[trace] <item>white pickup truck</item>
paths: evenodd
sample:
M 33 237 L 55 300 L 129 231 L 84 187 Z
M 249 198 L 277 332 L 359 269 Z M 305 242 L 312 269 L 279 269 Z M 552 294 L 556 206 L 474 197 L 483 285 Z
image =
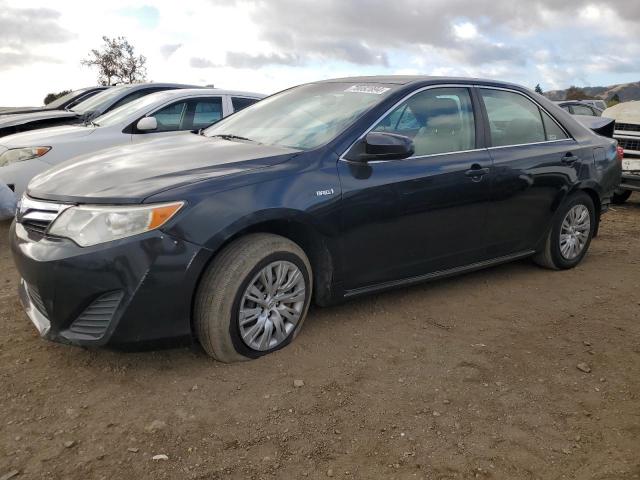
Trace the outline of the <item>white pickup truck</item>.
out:
M 615 119 L 614 139 L 618 140 L 619 146 L 624 149 L 624 157 L 622 163 L 622 180 L 619 188 L 614 195 L 612 201 L 619 204 L 624 203 L 630 196 L 633 191 L 640 191 L 640 101 L 631 101 L 618 104 L 605 110 L 601 116 Z

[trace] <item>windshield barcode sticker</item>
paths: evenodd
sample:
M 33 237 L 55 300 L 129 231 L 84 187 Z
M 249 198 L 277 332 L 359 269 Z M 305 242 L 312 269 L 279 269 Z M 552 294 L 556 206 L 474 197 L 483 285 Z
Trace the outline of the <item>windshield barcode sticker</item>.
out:
M 345 90 L 345 92 L 356 93 L 364 93 L 380 95 L 391 89 L 387 87 L 376 86 L 372 85 L 353 85 Z

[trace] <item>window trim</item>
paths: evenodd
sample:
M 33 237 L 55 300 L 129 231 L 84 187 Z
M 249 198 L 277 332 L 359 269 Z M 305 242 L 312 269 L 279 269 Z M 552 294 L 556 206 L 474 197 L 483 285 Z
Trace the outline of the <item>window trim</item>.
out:
M 484 120 L 489 128 L 489 134 L 487 140 L 488 144 L 491 144 L 490 127 L 488 123 L 488 115 L 482 94 L 480 90 L 484 89 L 504 91 L 521 95 L 535 104 L 538 108 L 546 113 L 560 128 L 567 136 L 567 138 L 554 140 L 547 140 L 540 142 L 531 142 L 522 144 L 491 146 L 486 147 L 487 150 L 535 145 L 550 143 L 555 143 L 570 140 L 576 141 L 575 139 L 567 130 L 546 108 L 541 105 L 534 99 L 525 93 L 512 89 L 500 87 L 477 85 L 473 86 L 478 89 L 478 96 L 484 111 Z M 541 120 L 546 138 L 546 129 L 544 126 L 544 122 L 541 115 Z
M 467 84 L 445 84 L 430 85 L 420 88 L 409 93 L 389 108 L 362 134 L 353 142 L 349 146 L 339 157 L 337 160 L 349 163 L 358 163 L 344 157 L 353 147 L 357 143 L 359 142 L 369 133 L 388 115 L 403 103 L 413 96 L 430 89 L 451 88 L 464 88 L 468 90 L 474 116 L 475 140 L 477 146 L 479 141 L 478 134 L 478 123 L 484 123 L 484 119 L 479 117 L 481 112 L 476 112 L 477 106 L 474 97 L 474 91 L 475 85 Z M 402 161 L 447 155 L 473 152 L 485 150 L 486 147 L 476 148 L 472 149 L 423 155 L 414 155 L 402 160 Z M 371 160 L 366 164 L 373 164 L 391 162 L 395 162 L 399 160 Z

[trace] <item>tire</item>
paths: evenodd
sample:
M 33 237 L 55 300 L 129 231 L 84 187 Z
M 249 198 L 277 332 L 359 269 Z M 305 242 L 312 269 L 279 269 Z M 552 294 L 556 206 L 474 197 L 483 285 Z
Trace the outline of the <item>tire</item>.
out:
M 196 292 L 194 307 L 194 326 L 198 340 L 208 354 L 221 362 L 229 363 L 254 359 L 285 347 L 298 335 L 306 316 L 312 294 L 312 270 L 307 256 L 299 246 L 284 237 L 271 234 L 256 233 L 245 236 L 231 243 L 220 252 L 205 271 Z M 247 290 L 256 284 L 264 295 L 259 298 L 264 304 L 253 303 L 250 299 L 259 296 Z M 272 297 L 262 282 L 268 277 L 273 280 L 274 293 Z M 275 283 L 287 287 L 290 282 L 295 282 L 289 294 L 276 290 Z M 253 343 L 247 341 L 253 336 L 253 327 L 258 333 L 262 327 L 263 334 Z M 285 305 L 285 300 L 277 301 L 282 295 L 290 297 L 293 306 Z M 253 324 L 244 320 L 259 315 Z M 288 320 L 299 314 L 297 323 Z M 302 282 L 305 290 L 300 294 Z M 242 316 L 244 325 L 240 325 Z M 261 343 L 258 348 L 254 343 Z
M 584 192 L 579 191 L 570 196 L 556 213 L 551 227 L 544 242 L 543 248 L 533 257 L 534 261 L 539 265 L 546 268 L 557 270 L 575 268 L 582 260 L 587 252 L 596 229 L 596 223 L 597 221 L 593 201 L 589 195 Z M 561 234 L 565 220 L 574 207 L 573 211 L 588 212 L 589 220 L 589 227 L 584 231 L 584 226 L 580 227 L 583 230 L 576 234 L 582 243 L 582 246 L 576 256 L 571 255 L 576 252 L 572 250 L 570 255 L 566 255 L 563 251 L 561 245 Z
M 619 189 L 614 192 L 614 193 L 612 197 L 612 203 L 618 205 L 623 204 L 628 200 L 632 193 L 632 190 L 627 190 Z

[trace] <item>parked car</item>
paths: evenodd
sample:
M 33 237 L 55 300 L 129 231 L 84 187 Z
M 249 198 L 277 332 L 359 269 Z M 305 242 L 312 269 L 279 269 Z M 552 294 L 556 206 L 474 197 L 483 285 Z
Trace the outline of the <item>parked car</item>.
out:
M 604 100 L 596 99 L 583 99 L 582 102 L 590 105 L 602 111 L 606 110 L 607 106 L 607 104 Z
M 78 156 L 118 145 L 132 144 L 160 136 L 173 135 L 207 127 L 229 114 L 261 99 L 264 95 L 246 92 L 199 88 L 171 90 L 153 93 L 126 104 L 83 125 L 60 126 L 11 135 L 0 139 L 0 182 L 9 186 L 18 196 L 22 194 L 31 178 L 57 164 Z
M 281 92 L 219 122 L 198 135 L 185 135 L 106 150 L 71 164 L 63 163 L 31 180 L 11 233 L 11 246 L 21 280 L 20 296 L 30 318 L 45 338 L 80 345 L 112 345 L 196 336 L 208 353 L 225 363 L 255 358 L 285 347 L 299 333 L 311 301 L 325 305 L 362 295 L 441 278 L 528 257 L 551 269 L 570 269 L 580 263 L 619 182 L 620 166 L 614 140 L 595 134 L 548 100 L 522 87 L 501 82 L 472 79 L 391 76 L 348 78 L 307 84 Z
M 45 110 L 31 113 L 4 115 L 0 116 L 0 137 L 25 131 L 38 129 L 61 125 L 79 124 L 90 121 L 99 116 L 143 96 L 160 91 L 184 88 L 197 88 L 196 86 L 161 83 L 148 83 L 144 84 L 137 84 L 114 86 L 87 99 L 67 110 Z
M 614 137 L 624 150 L 624 157 L 622 163 L 622 181 L 620 187 L 615 193 L 613 199 L 613 203 L 621 204 L 627 201 L 631 195 L 633 191 L 640 191 L 640 101 L 631 101 L 629 102 L 620 103 L 605 110 L 602 116 L 615 119 L 615 126 Z
M 110 87 L 104 86 L 96 86 L 94 87 L 89 87 L 73 91 L 57 99 L 42 107 L 14 108 L 0 109 L 0 115 L 31 113 L 56 110 L 65 110 L 70 109 L 74 106 L 100 92 L 105 90 Z
M 602 116 L 602 110 L 592 105 L 585 103 L 585 101 L 559 101 L 561 102 L 556 102 L 559 106 L 570 113 L 574 115 L 593 116 Z

